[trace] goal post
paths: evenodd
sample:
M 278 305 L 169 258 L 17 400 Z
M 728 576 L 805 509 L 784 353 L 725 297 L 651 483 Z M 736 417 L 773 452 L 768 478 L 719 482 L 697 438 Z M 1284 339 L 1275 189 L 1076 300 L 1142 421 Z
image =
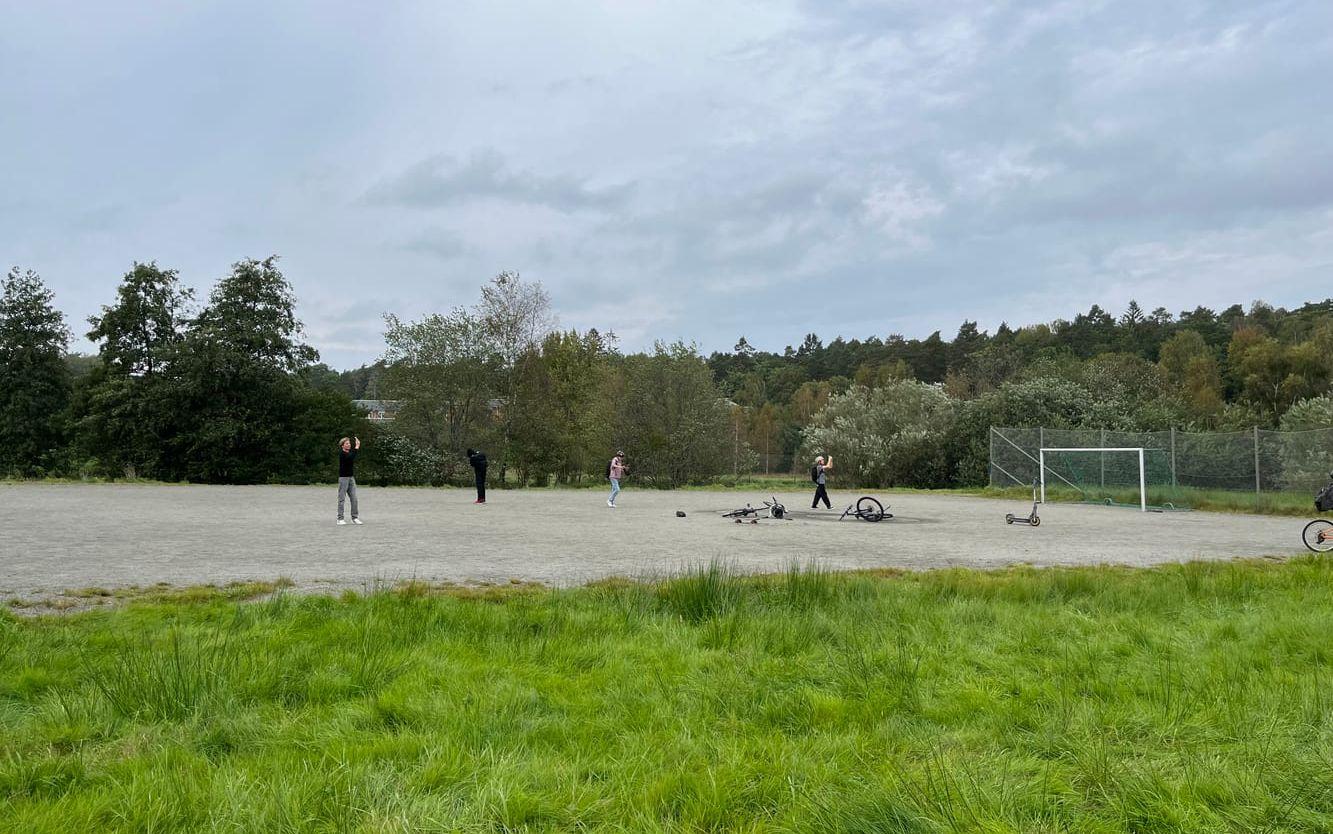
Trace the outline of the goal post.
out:
M 1147 512 L 1145 447 L 1040 447 L 1038 464 L 1040 487 L 1040 502 L 1046 504 L 1046 474 L 1048 470 L 1046 456 L 1048 452 L 1055 453 L 1133 453 L 1137 455 L 1140 508 L 1142 512 Z

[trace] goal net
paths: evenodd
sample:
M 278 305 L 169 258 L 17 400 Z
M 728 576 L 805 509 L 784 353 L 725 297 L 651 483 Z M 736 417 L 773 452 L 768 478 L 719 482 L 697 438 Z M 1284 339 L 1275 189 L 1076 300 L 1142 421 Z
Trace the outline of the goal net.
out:
M 1283 432 L 1254 428 L 1244 431 L 1201 433 L 1178 431 L 1133 432 L 1093 429 L 1011 428 L 993 427 L 989 436 L 989 484 L 993 487 L 1028 487 L 1039 480 L 1042 450 L 1092 449 L 1084 452 L 1048 451 L 1046 473 L 1048 501 L 1083 500 L 1132 504 L 1141 503 L 1140 492 L 1146 490 L 1148 507 L 1183 508 L 1211 501 L 1237 502 L 1252 499 L 1255 507 L 1305 505 L 1326 482 L 1333 467 L 1333 428 Z M 1143 448 L 1143 479 L 1140 485 L 1137 454 L 1108 451 L 1117 448 Z
M 1146 449 L 1142 447 L 1043 447 L 1038 450 L 1038 476 L 1040 501 L 1046 504 L 1048 485 L 1053 485 L 1057 490 L 1067 488 L 1078 493 L 1082 500 L 1111 504 L 1133 504 L 1146 513 L 1147 509 Z

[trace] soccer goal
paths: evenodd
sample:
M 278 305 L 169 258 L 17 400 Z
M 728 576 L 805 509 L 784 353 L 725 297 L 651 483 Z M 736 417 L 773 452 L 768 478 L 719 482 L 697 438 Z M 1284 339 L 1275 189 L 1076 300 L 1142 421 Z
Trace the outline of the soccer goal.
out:
M 1142 512 L 1148 512 L 1147 500 L 1145 454 L 1145 447 L 1041 447 L 1039 451 L 1038 465 L 1040 485 L 1040 501 L 1046 504 L 1046 492 L 1048 472 L 1056 479 L 1076 489 L 1081 489 L 1076 482 L 1079 478 L 1072 479 L 1061 471 L 1066 466 L 1052 467 L 1050 463 L 1063 463 L 1073 461 L 1082 455 L 1098 455 L 1105 482 L 1106 460 L 1108 454 L 1120 455 L 1119 461 L 1122 465 L 1132 463 L 1135 457 L 1137 464 L 1137 482 L 1139 505 Z

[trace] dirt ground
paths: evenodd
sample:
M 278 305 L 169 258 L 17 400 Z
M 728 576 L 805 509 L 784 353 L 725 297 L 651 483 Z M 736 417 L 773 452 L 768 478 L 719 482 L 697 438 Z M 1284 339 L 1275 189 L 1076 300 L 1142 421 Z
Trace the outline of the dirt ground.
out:
M 778 495 L 795 519 L 738 525 L 721 518 L 721 512 L 768 496 L 735 492 L 625 490 L 616 509 L 608 508 L 602 491 L 492 491 L 488 505 L 474 507 L 470 491 L 402 488 L 361 488 L 360 505 L 364 526 L 335 526 L 336 487 L 0 484 L 0 599 L 32 600 L 88 587 L 111 589 L 166 583 L 177 586 L 288 578 L 301 590 L 362 589 L 409 579 L 470 583 L 528 581 L 567 586 L 614 575 L 644 578 L 677 572 L 687 565 L 717 558 L 749 572 L 780 571 L 794 561 L 816 561 L 833 569 L 882 568 L 995 567 L 1019 562 L 1041 566 L 1107 563 L 1141 565 L 1200 559 L 1288 555 L 1300 551 L 1301 519 L 1192 512 L 1148 515 L 1130 509 L 1071 505 L 1044 506 L 1041 527 L 1005 526 L 1004 513 L 1027 513 L 1021 502 L 926 494 L 884 495 L 896 517 L 877 524 L 837 517 L 859 494 L 834 491 L 834 511 L 809 511 L 809 494 Z

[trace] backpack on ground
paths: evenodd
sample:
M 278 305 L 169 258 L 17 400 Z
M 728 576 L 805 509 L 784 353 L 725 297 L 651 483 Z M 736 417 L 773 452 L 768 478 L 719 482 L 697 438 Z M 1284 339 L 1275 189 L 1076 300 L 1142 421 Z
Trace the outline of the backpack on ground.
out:
M 812 483 L 818 484 L 819 480 L 819 469 L 818 465 L 811 466 L 810 476 Z
M 1323 512 L 1333 511 L 1333 482 L 1322 488 L 1315 496 L 1315 506 L 1318 511 Z

